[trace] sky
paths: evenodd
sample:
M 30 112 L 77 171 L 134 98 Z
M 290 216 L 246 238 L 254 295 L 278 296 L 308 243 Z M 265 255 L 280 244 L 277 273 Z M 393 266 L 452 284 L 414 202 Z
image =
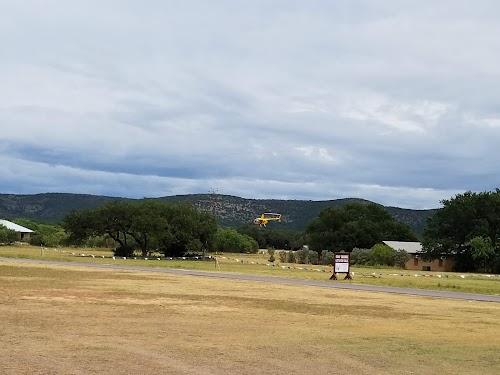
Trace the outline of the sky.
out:
M 304 199 L 316 200 L 358 197 L 389 205 L 418 209 L 439 207 L 441 200 L 467 190 L 478 191 L 491 190 L 500 186 L 500 29 L 498 1 L 423 0 L 347 1 L 241 0 L 182 1 L 154 0 L 0 1 L 0 193 L 68 192 L 133 197 L 153 197 L 214 191 L 251 198 Z

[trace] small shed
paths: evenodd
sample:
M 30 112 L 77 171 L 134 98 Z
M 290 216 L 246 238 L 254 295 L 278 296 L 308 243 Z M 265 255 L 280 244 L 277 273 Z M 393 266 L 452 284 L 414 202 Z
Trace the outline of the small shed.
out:
M 35 233 L 32 230 L 14 223 L 7 220 L 0 219 L 0 225 L 6 227 L 6 228 L 14 231 L 17 232 L 18 236 L 18 241 L 23 242 L 29 242 L 31 238 L 32 233 Z
M 424 259 L 422 245 L 420 242 L 396 241 L 383 241 L 384 244 L 395 250 L 404 250 L 410 255 L 410 259 L 405 263 L 405 269 L 412 270 L 433 271 L 448 272 L 452 271 L 454 266 L 454 260 L 452 256 L 446 256 L 444 255 L 436 259 Z

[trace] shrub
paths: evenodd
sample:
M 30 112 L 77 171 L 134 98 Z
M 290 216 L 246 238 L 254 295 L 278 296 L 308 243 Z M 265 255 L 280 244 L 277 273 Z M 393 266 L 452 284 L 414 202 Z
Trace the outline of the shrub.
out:
M 305 249 L 302 249 L 295 252 L 295 256 L 296 262 L 302 264 L 306 264 L 308 261 L 309 250 Z
M 17 219 L 13 221 L 16 222 L 15 223 L 28 228 L 34 231 L 30 238 L 30 244 L 36 246 L 40 246 L 55 247 L 63 245 L 67 240 L 67 236 L 63 228 L 59 225 L 47 224 L 40 223 L 27 219 Z
M 355 248 L 351 253 L 351 264 L 355 265 L 365 265 L 370 264 L 371 259 L 370 254 L 371 250 L 369 249 L 363 249 Z
M 134 251 L 132 247 L 128 246 L 121 246 L 114 249 L 113 252 L 115 256 L 126 257 L 130 257 L 133 255 Z
M 330 251 L 326 250 L 323 250 L 321 254 L 321 264 L 326 265 L 333 265 L 334 257 L 334 253 Z
M 0 225 L 0 244 L 11 244 L 18 240 L 17 239 L 17 233 L 14 231 L 7 228 L 2 225 Z
M 290 251 L 287 253 L 287 257 L 286 261 L 289 263 L 294 263 L 296 262 L 296 258 L 295 253 L 294 251 Z
M 258 243 L 254 239 L 247 235 L 241 234 L 233 229 L 219 229 L 215 236 L 214 244 L 215 250 L 225 252 L 250 252 L 255 253 L 258 249 Z
M 92 236 L 87 239 L 87 240 L 83 242 L 84 247 L 99 248 L 107 248 L 112 247 L 118 245 L 112 239 L 107 236 Z
M 395 262 L 395 253 L 397 252 L 390 247 L 384 244 L 377 244 L 372 247 L 370 254 L 370 263 L 373 265 L 383 265 L 394 266 Z
M 287 251 L 280 251 L 278 254 L 280 262 L 283 263 L 285 263 L 287 260 Z
M 410 255 L 404 250 L 400 249 L 402 250 L 397 250 L 394 255 L 394 264 L 399 267 L 401 268 L 405 268 L 406 262 L 410 259 Z
M 318 264 L 319 260 L 319 257 L 317 252 L 315 251 L 309 251 L 308 254 L 308 263 L 313 264 Z

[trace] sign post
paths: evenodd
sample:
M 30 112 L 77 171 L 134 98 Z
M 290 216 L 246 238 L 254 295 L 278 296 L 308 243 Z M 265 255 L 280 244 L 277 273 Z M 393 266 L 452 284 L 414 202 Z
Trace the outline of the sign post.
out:
M 337 278 L 336 274 L 339 273 L 346 273 L 344 280 L 352 280 L 352 278 L 350 274 L 350 253 L 335 253 L 334 256 L 333 273 L 331 277 L 330 276 L 330 280 L 337 280 Z

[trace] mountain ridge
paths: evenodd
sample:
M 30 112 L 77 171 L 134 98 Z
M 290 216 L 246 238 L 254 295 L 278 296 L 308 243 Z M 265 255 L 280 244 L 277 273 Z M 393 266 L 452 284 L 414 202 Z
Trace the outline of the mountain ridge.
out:
M 291 199 L 263 199 L 243 198 L 231 195 L 213 194 L 191 194 L 177 195 L 154 198 L 145 198 L 141 199 L 84 194 L 62 193 L 41 193 L 39 194 L 0 194 L 0 217 L 6 219 L 27 218 L 45 222 L 59 222 L 70 212 L 74 210 L 94 208 L 114 200 L 137 201 L 148 199 L 169 202 L 186 202 L 192 204 L 202 210 L 214 213 L 222 225 L 234 227 L 252 222 L 254 218 L 264 212 L 280 212 L 283 216 L 283 222 L 280 227 L 288 229 L 303 230 L 311 220 L 315 218 L 323 209 L 331 207 L 340 207 L 348 203 L 377 203 L 359 198 L 344 198 L 320 201 Z M 427 219 L 436 209 L 419 210 L 379 205 L 386 209 L 395 219 L 409 225 L 417 235 L 421 235 Z

